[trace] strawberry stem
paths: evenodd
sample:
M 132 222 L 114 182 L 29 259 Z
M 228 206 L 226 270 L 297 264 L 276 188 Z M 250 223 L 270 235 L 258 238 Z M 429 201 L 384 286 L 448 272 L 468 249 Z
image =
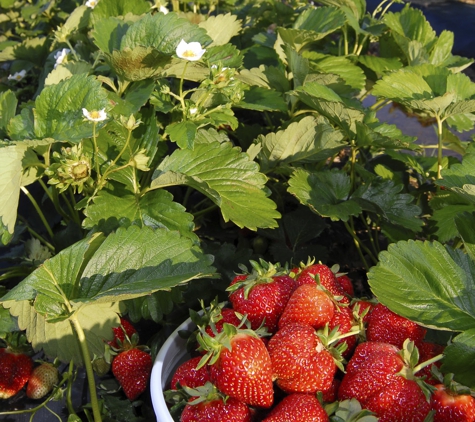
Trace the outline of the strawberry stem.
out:
M 443 354 L 439 354 L 434 357 L 427 360 L 417 365 L 413 368 L 413 373 L 415 374 L 422 369 L 442 359 L 444 356 Z
M 92 411 L 93 411 L 94 422 L 102 422 L 102 419 L 98 400 L 97 395 L 92 362 L 86 340 L 85 334 L 77 318 L 76 314 L 73 314 L 69 319 L 72 326 L 73 330 L 76 334 L 79 344 L 87 377 L 88 384 L 90 395 Z

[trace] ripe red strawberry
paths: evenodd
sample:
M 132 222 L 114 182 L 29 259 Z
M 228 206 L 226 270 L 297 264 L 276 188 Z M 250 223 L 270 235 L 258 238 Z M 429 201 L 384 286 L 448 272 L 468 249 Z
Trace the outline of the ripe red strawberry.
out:
M 329 421 L 329 417 L 317 398 L 312 394 L 294 393 L 283 398 L 263 421 L 264 422 L 324 422 Z
M 136 347 L 121 352 L 112 360 L 112 373 L 119 382 L 129 400 L 134 400 L 145 391 L 150 375 L 152 367 L 152 360 L 150 354 Z
M 345 274 L 341 275 L 337 275 L 337 281 L 340 285 L 346 294 L 351 298 L 355 296 L 353 281 Z
M 59 381 L 59 375 L 57 367 L 52 364 L 48 362 L 45 362 L 35 368 L 32 372 L 27 386 L 26 393 L 27 397 L 34 399 L 38 399 L 42 398 L 48 394 Z
M 346 367 L 346 373 L 343 378 L 338 393 L 339 400 L 355 398 L 359 401 L 362 407 L 375 413 L 380 422 L 423 422 L 430 410 L 430 405 L 425 392 L 421 387 L 413 373 L 413 366 L 417 363 L 418 355 L 417 349 L 413 349 L 413 343 L 406 344 L 402 352 L 395 346 L 388 343 L 376 342 L 366 342 L 358 345 L 352 357 Z M 406 379 L 402 374 L 406 375 Z
M 119 349 L 126 340 L 126 338 L 131 339 L 134 334 L 138 335 L 136 330 L 134 326 L 125 318 L 121 317 L 120 320 L 120 326 L 113 328 L 114 339 L 108 342 L 109 345 L 114 348 Z
M 329 389 L 321 392 L 322 394 L 322 398 L 323 402 L 328 403 L 332 403 L 338 400 L 338 390 L 341 383 L 341 380 L 338 378 L 334 378 L 331 385 Z
M 436 391 L 432 394 L 432 408 L 435 412 L 433 422 L 475 422 L 475 398 L 468 394 L 459 394 L 456 392 L 452 391 L 442 384 L 435 384 Z
M 272 367 L 276 383 L 284 392 L 291 393 L 295 392 L 310 393 L 328 390 L 331 386 L 337 367 L 333 355 L 326 349 L 314 328 L 308 325 L 297 323 L 289 323 L 283 327 L 269 340 L 268 348 L 272 363 Z
M 213 338 L 201 331 L 197 338 L 202 348 L 208 352 L 202 359 L 202 364 L 208 363 L 212 381 L 221 392 L 237 399 L 251 406 L 267 408 L 273 404 L 273 391 L 272 368 L 269 353 L 261 338 L 257 336 L 253 330 L 241 329 L 229 324 L 224 324 L 223 331 Z
M 354 313 L 356 318 L 360 319 L 362 318 L 363 324 L 367 322 L 370 314 L 377 303 L 373 302 L 372 300 L 358 299 L 354 298 L 351 302 L 350 307 Z
M 367 341 L 373 341 L 386 342 L 392 344 L 402 349 L 403 344 L 406 339 L 410 339 L 417 345 L 421 343 L 426 334 L 427 330 L 414 322 L 408 319 L 398 315 L 379 302 L 372 310 L 367 320 L 366 333 L 366 337 Z
M 196 368 L 200 362 L 202 356 L 200 356 L 189 359 L 181 364 L 175 371 L 171 381 L 171 389 L 176 391 L 178 382 L 181 387 L 185 386 L 193 388 L 205 385 L 210 379 L 208 368 L 206 365 L 198 369 Z
M 0 399 L 7 399 L 13 396 L 19 392 L 29 380 L 33 367 L 33 361 L 29 356 L 23 353 L 16 353 L 9 347 L 5 348 L 0 348 Z
M 235 277 L 228 288 L 230 301 L 234 310 L 241 314 L 246 315 L 251 324 L 251 328 L 255 330 L 259 328 L 263 323 L 270 333 L 276 332 L 278 321 L 291 295 L 296 287 L 294 279 L 280 270 L 275 266 L 266 262 L 261 260 L 259 264 L 253 261 L 250 261 L 254 268 L 251 274 L 243 274 Z
M 187 390 L 188 393 L 193 395 L 183 410 L 180 421 L 185 422 L 251 422 L 251 410 L 246 404 L 232 397 L 227 397 L 220 393 L 209 382 L 205 386 L 192 390 Z
M 242 320 L 239 318 L 234 309 L 230 308 L 223 308 L 218 311 L 210 317 L 210 321 L 214 323 L 214 327 L 216 332 L 218 333 L 222 332 L 224 323 L 228 323 L 237 327 L 241 324 Z M 205 329 L 207 334 L 214 337 L 212 326 L 208 324 Z
M 297 285 L 308 284 L 312 284 L 318 282 L 324 287 L 336 296 L 344 296 L 345 292 L 340 284 L 337 280 L 336 276 L 330 267 L 320 263 L 318 264 L 309 264 L 302 269 L 296 277 L 296 281 Z
M 358 325 L 357 321 L 354 319 L 352 310 L 349 307 L 337 306 L 336 305 L 334 314 L 329 324 L 329 329 L 339 328 L 337 329 L 341 334 L 348 333 L 353 327 Z M 346 344 L 346 349 L 342 352 L 343 358 L 348 358 L 353 352 L 357 344 L 358 338 L 356 335 L 353 335 L 340 340 L 336 343 L 336 347 L 341 344 Z
M 441 345 L 431 342 L 423 341 L 418 345 L 419 355 L 419 363 L 425 362 L 434 357 L 443 353 L 445 346 Z M 433 377 L 431 369 L 433 364 L 439 369 L 442 363 L 441 361 L 437 361 L 431 365 L 424 366 L 421 370 L 417 372 L 417 377 L 424 377 L 424 381 L 429 384 L 434 385 L 439 384 L 440 381 Z
M 331 320 L 335 311 L 335 305 L 328 293 L 324 291 L 315 283 L 311 284 L 304 284 L 298 287 L 291 296 L 282 314 L 278 323 L 279 329 L 290 323 L 299 323 L 309 325 L 317 329 L 322 327 Z

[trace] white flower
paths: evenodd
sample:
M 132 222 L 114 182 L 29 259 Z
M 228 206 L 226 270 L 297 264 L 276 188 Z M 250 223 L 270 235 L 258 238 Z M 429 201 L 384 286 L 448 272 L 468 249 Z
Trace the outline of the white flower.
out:
M 58 65 L 62 64 L 67 55 L 68 54 L 69 54 L 71 50 L 67 48 L 63 48 L 62 50 L 57 51 L 55 55 L 54 54 L 54 58 L 56 61 L 54 67 L 55 69 Z
M 193 42 L 187 43 L 182 39 L 178 45 L 176 49 L 176 53 L 178 57 L 186 60 L 193 61 L 197 61 L 202 57 L 206 50 L 202 48 L 200 42 Z
M 88 111 L 85 107 L 82 110 L 84 117 L 91 121 L 96 122 L 102 121 L 106 119 L 107 117 L 107 113 L 106 115 L 105 109 L 99 110 Z
M 189 110 L 190 115 L 193 115 L 197 113 L 198 109 L 195 107 L 191 108 Z
M 168 7 L 167 9 L 165 6 L 160 6 L 159 8 L 159 12 L 160 12 L 166 15 L 167 14 L 169 13 Z
M 26 70 L 22 70 L 18 72 L 16 72 L 12 75 L 10 75 L 8 76 L 8 80 L 21 81 L 26 75 Z
M 98 1 L 99 0 L 87 0 L 86 4 L 85 5 L 93 10 L 96 5 L 97 5 Z

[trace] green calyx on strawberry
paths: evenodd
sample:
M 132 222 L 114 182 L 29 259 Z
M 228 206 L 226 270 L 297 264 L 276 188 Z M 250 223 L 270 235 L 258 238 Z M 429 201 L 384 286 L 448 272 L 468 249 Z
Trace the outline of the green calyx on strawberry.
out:
M 419 357 L 417 349 L 410 340 L 405 340 L 403 350 L 389 343 L 367 341 L 358 345 L 345 368 L 346 372 L 341 382 L 338 393 L 339 400 L 355 398 L 360 402 L 363 408 L 368 409 L 375 413 L 381 422 L 404 422 L 410 420 L 416 422 L 423 422 L 430 411 L 430 397 L 433 387 L 426 384 L 415 375 L 423 366 L 435 361 L 441 357 L 435 357 L 422 364 L 418 364 Z
M 216 386 L 209 382 L 204 385 L 194 388 L 184 387 L 183 389 L 190 398 L 186 404 L 181 414 L 180 421 L 185 422 L 205 421 L 212 422 L 251 422 L 251 409 L 244 403 L 235 398 L 226 395 L 219 391 Z
M 253 272 L 238 275 L 233 279 L 230 285 L 227 289 L 229 293 L 229 299 L 234 310 L 239 313 L 247 316 L 252 328 L 256 329 L 263 324 L 268 328 L 269 332 L 274 333 L 277 329 L 278 321 L 289 299 L 296 287 L 294 279 L 288 275 L 288 271 L 277 264 L 268 263 L 261 259 L 260 262 L 250 261 L 253 268 Z
M 113 328 L 113 332 L 114 336 L 113 340 L 106 343 L 114 349 L 121 349 L 124 343 L 129 343 L 133 342 L 138 343 L 139 340 L 137 331 L 130 321 L 121 316 L 119 326 Z
M 199 363 L 198 369 L 207 363 L 209 369 L 211 380 L 222 393 L 241 401 L 251 406 L 267 408 L 273 404 L 273 385 L 271 361 L 268 351 L 263 341 L 255 331 L 250 329 L 243 329 L 224 322 L 223 329 L 220 333 L 215 332 L 214 338 L 208 334 L 201 327 L 197 339 L 200 345 L 199 350 L 206 352 Z
M 25 386 L 29 379 L 33 368 L 33 362 L 30 356 L 31 351 L 31 347 L 28 343 L 25 335 L 21 332 L 14 332 L 7 335 L 6 339 L 7 347 L 0 348 L 0 399 L 7 399 L 15 395 Z
M 471 422 L 475 420 L 475 392 L 469 388 L 453 380 L 454 374 L 449 373 L 444 376 L 434 366 L 433 371 L 435 372 L 434 376 L 442 382 L 434 384 L 434 390 L 432 395 L 431 408 L 434 413 L 433 418 L 433 422 L 449 422 L 457 420 L 459 422 Z

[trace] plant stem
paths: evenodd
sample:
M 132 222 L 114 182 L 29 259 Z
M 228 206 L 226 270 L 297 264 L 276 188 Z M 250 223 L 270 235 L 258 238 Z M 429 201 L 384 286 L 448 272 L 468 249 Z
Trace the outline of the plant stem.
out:
M 51 238 L 53 238 L 54 234 L 50 226 L 36 200 L 24 186 L 21 186 L 21 189 L 25 195 L 29 198 L 32 204 L 37 212 L 47 231 Z
M 55 252 L 55 247 L 42 236 L 35 231 L 35 230 L 28 226 L 28 224 L 27 220 L 23 217 L 19 215 L 18 214 L 18 219 L 25 223 L 26 227 L 30 234 L 31 234 L 39 240 L 44 244 L 53 252 Z
M 70 361 L 68 372 L 68 383 L 66 389 L 66 399 L 65 397 L 66 406 L 70 415 L 76 415 L 76 413 L 74 407 L 72 403 L 72 381 L 74 377 L 73 376 L 73 361 Z
M 436 115 L 437 126 L 438 146 L 437 152 L 438 151 L 437 157 L 438 161 L 437 175 L 437 179 L 441 179 L 442 178 L 441 174 L 442 164 L 443 155 L 442 154 L 443 150 L 442 145 L 443 139 L 442 126 L 442 122 L 438 115 L 437 117 Z
M 77 318 L 77 314 L 73 314 L 69 320 L 76 335 L 79 343 L 83 360 L 84 365 L 86 372 L 93 414 L 94 420 L 96 422 L 102 422 L 102 418 L 98 399 L 97 394 L 95 381 L 94 376 L 93 367 L 92 369 L 91 359 L 86 339 L 85 334 Z
M 96 137 L 96 127 L 97 123 L 95 122 L 93 122 L 93 134 L 94 154 L 94 161 L 97 177 L 100 178 L 100 171 L 98 158 L 99 156 L 99 150 Z

